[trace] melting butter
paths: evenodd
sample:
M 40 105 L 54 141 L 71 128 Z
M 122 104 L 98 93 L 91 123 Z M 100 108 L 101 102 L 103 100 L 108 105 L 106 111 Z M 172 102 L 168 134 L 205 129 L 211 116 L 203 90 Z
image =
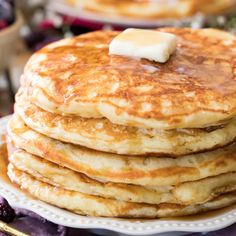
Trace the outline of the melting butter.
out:
M 109 54 L 126 56 L 142 58 L 157 62 L 164 63 L 168 60 L 171 54 L 175 51 L 177 43 L 176 42 L 176 36 L 172 34 L 151 30 L 137 29 L 129 28 L 124 31 L 115 37 L 111 42 L 109 46 Z

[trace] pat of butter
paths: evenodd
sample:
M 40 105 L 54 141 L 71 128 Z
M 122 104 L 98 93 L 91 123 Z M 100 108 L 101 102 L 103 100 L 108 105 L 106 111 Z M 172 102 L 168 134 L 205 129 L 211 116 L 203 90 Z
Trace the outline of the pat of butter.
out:
M 176 47 L 176 36 L 172 34 L 168 33 L 161 32 L 153 30 L 149 30 L 137 29 L 129 28 L 124 31 L 114 38 L 111 42 L 109 46 L 109 55 L 118 55 L 134 57 L 143 58 L 153 61 L 164 63 L 168 60 L 171 54 L 175 51 Z

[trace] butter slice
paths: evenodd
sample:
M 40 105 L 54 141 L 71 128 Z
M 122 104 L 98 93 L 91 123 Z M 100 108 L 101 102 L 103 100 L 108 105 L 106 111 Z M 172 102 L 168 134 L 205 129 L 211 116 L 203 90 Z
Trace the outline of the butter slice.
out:
M 164 63 L 168 60 L 171 54 L 175 51 L 176 47 L 176 36 L 172 34 L 151 30 L 137 29 L 129 28 L 124 31 L 114 38 L 111 42 L 109 46 L 109 55 L 119 55 L 132 57 L 143 58 L 153 61 Z

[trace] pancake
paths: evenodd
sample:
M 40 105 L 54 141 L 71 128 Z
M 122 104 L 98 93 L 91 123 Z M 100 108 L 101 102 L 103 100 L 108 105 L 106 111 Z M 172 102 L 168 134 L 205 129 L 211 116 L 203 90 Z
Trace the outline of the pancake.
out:
M 236 173 L 234 172 L 235 173 L 230 173 L 222 174 L 218 176 L 211 177 L 203 179 L 193 182 L 187 182 L 180 184 L 177 185 L 172 191 L 176 199 L 178 199 L 178 203 L 189 205 L 191 204 L 202 203 L 207 202 L 220 195 L 224 193 L 231 192 L 236 190 Z
M 176 202 L 170 192 L 171 187 L 158 187 L 154 190 L 139 186 L 135 185 L 120 184 L 109 182 L 100 182 L 90 178 L 85 175 L 81 173 L 70 170 L 71 169 L 64 168 L 22 150 L 18 149 L 12 153 L 9 157 L 9 161 L 14 165 L 20 170 L 29 174 L 36 178 L 44 182 L 48 183 L 57 187 L 61 187 L 68 190 L 76 191 L 84 193 L 91 195 L 100 196 L 106 198 L 112 198 L 118 200 L 130 202 L 136 202 L 154 204 L 158 204 L 164 202 L 171 202 L 176 203 Z
M 174 1 L 172 0 L 167 0 L 161 1 L 143 0 L 139 1 L 135 0 L 88 0 L 84 1 L 78 0 L 66 0 L 66 2 L 75 7 L 83 7 L 86 12 L 91 12 L 103 16 L 108 16 L 112 18 L 122 17 L 126 17 L 134 19 L 158 19 L 173 18 L 177 19 L 193 15 L 200 12 L 208 14 L 213 14 L 220 13 L 231 7 L 235 4 L 235 1 L 229 0 L 179 0 Z
M 9 161 L 20 170 L 29 174 L 42 181 L 57 187 L 61 187 L 68 190 L 76 191 L 92 195 L 124 201 L 154 204 L 167 203 L 176 203 L 184 205 L 198 204 L 207 202 L 220 195 L 227 192 L 231 192 L 236 190 L 236 173 L 228 173 L 192 182 L 188 182 L 182 183 L 176 186 L 169 186 L 150 188 L 127 184 L 119 184 L 108 182 L 103 183 L 92 179 L 80 173 L 72 171 L 66 168 L 61 167 L 38 157 L 28 153 L 25 151 L 18 149 L 9 156 Z
M 101 152 L 86 148 L 81 146 L 69 144 L 50 138 L 35 131 L 26 126 L 22 120 L 15 115 L 8 125 L 8 133 L 13 142 L 16 147 L 23 149 L 30 153 L 44 158 L 59 165 L 85 174 L 90 177 L 95 178 L 101 181 L 108 181 L 122 183 L 126 183 L 147 186 L 164 186 L 175 185 L 182 182 L 193 181 L 225 173 L 236 171 L 236 144 L 231 145 L 226 147 L 209 152 L 190 155 L 175 158 L 161 157 L 163 158 L 154 157 L 134 156 L 120 155 Z
M 38 132 L 55 139 L 70 143 L 78 144 L 83 146 L 101 151 L 110 152 L 119 154 L 138 155 L 153 155 L 157 156 L 164 155 L 176 156 L 205 151 L 226 145 L 233 142 L 236 138 L 236 119 L 231 120 L 227 123 L 214 127 L 208 127 L 204 129 L 189 129 L 163 130 L 131 127 L 113 124 L 107 118 L 83 118 L 75 116 L 63 116 L 51 113 L 44 110 L 29 102 L 29 99 L 24 96 L 23 91 L 19 91 L 16 97 L 15 111 L 19 114 L 27 125 Z
M 23 189 L 38 199 L 59 207 L 64 208 L 76 213 L 84 215 L 116 217 L 141 218 L 152 218 L 176 216 L 181 216 L 199 213 L 225 207 L 234 204 L 236 201 L 236 194 L 235 192 L 221 196 L 213 200 L 213 201 L 198 205 L 185 206 L 174 204 L 166 204 L 152 205 L 148 204 L 124 202 L 85 194 L 78 192 L 66 190 L 62 188 L 52 186 L 52 185 L 37 180 L 32 176 L 20 171 L 12 165 L 10 164 L 8 168 L 8 175 L 12 181 L 19 185 Z
M 175 34 L 177 38 L 177 50 L 165 64 L 116 55 L 108 55 L 109 42 L 119 33 L 99 31 L 86 34 L 74 38 L 62 40 L 44 47 L 33 55 L 26 65 L 22 79 L 22 85 L 26 87 L 33 103 L 45 110 L 64 115 L 75 115 L 88 118 L 97 118 L 106 117 L 113 123 L 131 126 L 162 129 L 189 128 L 197 128 L 215 125 L 223 120 L 233 118 L 236 114 L 236 78 L 235 73 L 236 39 L 233 35 L 220 30 L 210 29 L 170 28 L 164 28 L 158 30 Z

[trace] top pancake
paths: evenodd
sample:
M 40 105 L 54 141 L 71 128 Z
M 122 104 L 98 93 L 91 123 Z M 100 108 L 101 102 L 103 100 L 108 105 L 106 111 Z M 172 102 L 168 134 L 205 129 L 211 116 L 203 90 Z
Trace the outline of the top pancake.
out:
M 184 17 L 191 16 L 199 12 L 202 12 L 208 14 L 212 14 L 219 13 L 226 10 L 231 7 L 235 4 L 235 0 L 174 0 L 158 0 L 154 1 L 148 0 L 109 0 L 89 0 L 83 1 L 79 0 L 67 0 L 67 2 L 81 6 L 88 12 L 92 12 L 104 16 L 108 16 L 112 18 L 121 17 L 123 16 L 134 19 L 154 19 L 159 18 L 163 19 L 168 18 L 176 18 L 176 19 Z
M 26 66 L 22 80 L 22 84 L 28 88 L 28 92 L 35 104 L 48 111 L 55 113 L 85 117 L 105 117 L 114 123 L 131 126 L 168 129 L 179 128 L 199 128 L 219 123 L 236 115 L 236 38 L 232 35 L 219 30 L 207 29 L 196 30 L 188 29 L 166 28 L 159 30 L 174 33 L 177 37 L 178 43 L 176 51 L 167 63 L 163 64 L 149 61 L 144 59 L 140 60 L 122 56 L 108 55 L 109 42 L 119 33 L 115 32 L 105 32 L 99 31 L 86 34 L 70 39 L 65 39 L 47 46 L 33 55 Z

